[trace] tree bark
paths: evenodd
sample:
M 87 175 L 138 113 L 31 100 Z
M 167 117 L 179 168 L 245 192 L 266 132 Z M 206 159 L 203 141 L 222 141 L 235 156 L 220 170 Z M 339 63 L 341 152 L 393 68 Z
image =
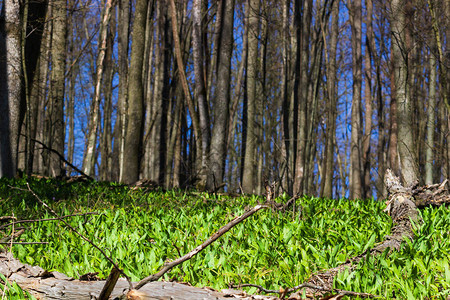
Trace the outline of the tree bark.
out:
M 429 184 L 433 183 L 433 179 L 434 175 L 433 168 L 434 154 L 433 156 L 434 142 L 434 134 L 436 126 L 435 124 L 436 96 L 436 88 L 437 84 L 436 80 L 437 70 L 436 71 L 437 64 L 434 55 L 433 51 L 429 51 L 429 66 L 430 70 L 429 87 L 429 94 L 427 106 L 426 143 L 425 142 L 426 147 L 425 168 L 425 184 Z
M 65 130 L 64 113 L 65 78 L 66 52 L 67 15 L 67 5 L 65 0 L 53 0 L 53 19 L 52 42 L 52 59 L 51 82 L 52 88 L 50 91 L 50 96 L 48 110 L 50 113 L 49 128 L 50 142 L 47 146 L 54 149 L 60 153 L 64 153 Z M 49 170 L 49 175 L 57 177 L 65 174 L 61 160 L 56 156 L 50 153 Z
M 254 161 L 256 150 L 256 128 L 255 124 L 256 118 L 256 92 L 257 70 L 258 47 L 259 27 L 259 18 L 260 0 L 250 0 L 248 7 L 249 11 L 248 46 L 246 88 L 247 94 L 246 125 L 245 123 L 246 131 L 245 146 L 242 181 L 242 188 L 244 193 L 253 193 L 255 190 L 255 182 L 254 178 L 255 174 L 255 161 Z
M 408 91 L 408 72 L 407 57 L 405 39 L 405 23 L 404 2 L 401 0 L 391 0 L 391 24 L 392 48 L 394 59 L 395 95 L 397 103 L 398 137 L 398 150 L 402 179 L 405 186 L 413 185 L 418 179 L 418 171 L 414 144 L 412 130 L 412 121 L 411 102 Z
M 363 196 L 362 192 L 361 171 L 361 107 L 362 67 L 361 38 L 362 34 L 362 8 L 360 0 L 349 0 L 350 14 L 352 33 L 352 57 L 353 75 L 352 98 L 351 121 L 351 138 L 350 161 L 350 188 L 349 199 L 359 199 Z
M 126 115 L 128 104 L 128 61 L 129 39 L 130 11 L 130 1 L 126 0 L 118 0 L 118 26 L 117 30 L 118 40 L 118 68 L 119 82 L 118 103 L 118 107 L 114 132 L 113 159 L 118 161 L 118 166 L 114 170 L 113 179 L 117 181 L 122 181 L 123 177 L 124 161 L 123 162 L 124 153 L 126 129 L 127 122 Z
M 31 175 L 33 171 L 34 154 L 35 150 L 34 144 L 31 140 L 36 138 L 36 124 L 38 112 L 37 107 L 38 101 L 39 83 L 40 67 L 39 62 L 41 54 L 41 47 L 48 4 L 47 0 L 26 2 L 27 7 L 27 19 L 25 33 L 22 38 L 25 42 L 24 61 L 22 62 L 25 66 L 24 74 L 27 82 L 24 84 L 25 92 L 22 96 L 26 97 L 21 101 L 26 101 L 26 124 L 25 137 L 26 145 L 24 169 L 27 175 Z
M 156 3 L 156 15 L 155 42 L 151 42 L 155 47 L 155 61 L 154 70 L 153 93 L 151 97 L 148 91 L 146 102 L 147 110 L 145 132 L 147 138 L 144 140 L 145 144 L 145 156 L 144 176 L 155 182 L 162 184 L 165 170 L 166 152 L 166 119 L 172 110 L 168 110 L 170 100 L 168 96 L 170 70 L 170 56 L 169 51 L 165 50 L 169 45 L 169 26 L 167 12 L 167 6 L 160 1 Z M 151 66 L 147 64 L 148 72 L 151 72 Z M 152 30 L 149 27 L 147 31 Z
M 282 186 L 289 194 L 293 194 L 293 178 L 295 146 L 295 135 L 294 110 L 292 106 L 294 101 L 291 96 L 292 94 L 291 90 L 292 84 L 290 84 L 291 80 L 291 70 L 290 66 L 291 62 L 292 50 L 290 50 L 289 27 L 289 20 L 291 0 L 284 0 L 282 6 L 283 14 L 282 41 L 283 45 L 282 50 L 282 71 L 283 75 L 282 80 L 282 103 L 283 137 L 284 141 L 283 145 L 284 149 L 284 164 L 285 164 L 282 177 Z
M 139 179 L 140 167 L 140 163 L 142 146 L 144 107 L 143 90 L 142 74 L 145 38 L 145 28 L 146 24 L 148 0 L 138 0 L 136 4 L 135 15 L 133 29 L 131 55 L 130 70 L 128 82 L 128 98 L 127 127 L 125 139 L 124 156 L 124 166 L 126 166 L 123 171 L 123 182 L 129 184 L 135 182 Z
M 228 126 L 230 97 L 231 69 L 231 64 L 233 45 L 234 4 L 234 0 L 223 0 L 219 6 L 222 10 L 217 12 L 221 15 L 220 19 L 222 20 L 221 25 L 218 31 L 220 44 L 218 47 L 219 51 L 217 62 L 217 84 L 213 108 L 214 118 L 209 159 L 209 165 L 210 173 L 207 179 L 207 190 L 214 190 L 221 185 L 224 177 L 225 162 L 227 150 L 227 135 L 229 130 Z
M 76 75 L 74 66 L 73 65 L 68 73 L 68 85 L 67 100 L 66 121 L 68 129 L 67 157 L 67 159 L 70 163 L 73 163 L 74 156 L 75 150 L 75 102 L 76 96 L 75 91 L 76 79 Z M 76 43 L 75 32 L 75 22 L 74 13 L 76 4 L 74 0 L 69 0 L 68 4 L 70 13 L 69 14 L 67 27 L 67 41 L 68 45 L 67 58 L 69 65 L 71 65 L 76 61 L 75 48 Z M 72 170 L 71 168 L 67 168 L 68 175 L 70 175 Z
M 296 76 L 294 87 L 294 93 L 297 103 L 294 103 L 294 109 L 298 108 L 297 138 L 297 142 L 295 158 L 294 183 L 293 191 L 295 195 L 302 195 L 305 193 L 306 183 L 304 179 L 306 170 L 306 158 L 307 135 L 308 121 L 308 89 L 310 80 L 309 75 L 310 45 L 311 25 L 313 6 L 313 0 L 302 1 L 296 0 L 295 5 L 296 28 L 297 36 L 296 35 L 297 49 L 296 64 L 295 68 Z
M 207 165 L 211 136 L 209 114 L 209 108 L 206 100 L 207 100 L 205 79 L 204 58 L 203 53 L 204 47 L 202 38 L 203 34 L 203 22 L 202 11 L 203 5 L 202 0 L 194 0 L 192 9 L 193 21 L 192 41 L 194 66 L 195 86 L 194 93 L 198 109 L 201 134 L 201 149 L 197 149 L 201 152 L 201 167 L 199 177 L 201 186 L 205 186 L 207 179 Z
M 190 148 L 190 154 L 195 153 L 196 157 L 195 158 L 194 169 L 198 170 L 198 167 L 201 166 L 201 151 L 202 147 L 201 128 L 199 120 L 196 112 L 195 107 L 189 88 L 186 76 L 185 70 L 179 37 L 177 17 L 176 8 L 174 0 L 170 0 L 170 12 L 172 24 L 173 39 L 178 70 L 185 98 L 188 108 L 192 123 L 193 129 L 193 137 L 196 150 Z
M 108 25 L 111 17 L 112 0 L 106 0 L 105 8 L 101 25 L 99 41 L 100 41 L 100 47 L 98 52 L 95 81 L 94 96 L 92 101 L 89 119 L 89 127 L 86 145 L 86 152 L 83 163 L 83 172 L 90 176 L 95 175 L 95 164 L 98 132 L 100 124 L 100 109 L 101 95 L 102 81 L 104 70 L 104 62 L 106 54 Z
M 113 57 L 116 21 L 115 14 L 112 14 L 107 35 L 105 59 L 103 90 L 104 97 L 103 116 L 103 121 L 100 139 L 100 145 L 101 161 L 99 171 L 99 176 L 101 180 L 108 181 L 112 180 L 112 130 L 112 117 L 113 93 L 114 65 Z
M 366 27 L 366 37 L 364 61 L 365 67 L 365 88 L 364 92 L 365 100 L 365 121 L 364 134 L 362 144 L 362 172 L 363 170 L 362 178 L 363 183 L 362 190 L 364 199 L 367 199 L 371 197 L 371 178 L 370 174 L 372 162 L 371 155 L 372 118 L 373 108 L 373 102 L 372 95 L 373 87 L 372 64 L 374 49 L 371 47 L 375 45 L 372 41 L 374 40 L 373 23 L 373 0 L 367 0 L 366 3 L 367 14 Z
M 339 2 L 334 2 L 332 10 L 332 22 L 330 30 L 331 31 L 329 55 L 327 56 L 327 92 L 329 104 L 328 105 L 327 122 L 326 141 L 325 156 L 324 158 L 325 162 L 322 196 L 326 198 L 332 198 L 334 167 L 334 150 L 337 110 L 337 95 L 336 91 L 337 71 L 337 46 L 339 31 Z
M 0 110 L 2 113 L 0 120 L 0 177 L 6 176 L 11 177 L 15 176 L 17 169 L 17 151 L 20 128 L 20 121 L 23 116 L 22 99 L 22 65 L 21 38 L 20 1 L 4 0 L 0 17 L 0 54 L 5 57 L 0 60 Z

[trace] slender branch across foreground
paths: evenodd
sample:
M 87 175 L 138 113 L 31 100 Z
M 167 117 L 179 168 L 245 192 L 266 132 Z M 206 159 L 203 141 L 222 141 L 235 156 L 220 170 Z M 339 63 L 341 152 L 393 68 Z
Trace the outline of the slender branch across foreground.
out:
M 166 263 L 160 271 L 143 279 L 139 281 L 135 287 L 136 291 L 142 287 L 149 282 L 156 281 L 160 278 L 166 273 L 174 267 L 190 259 L 201 251 L 206 248 L 215 241 L 232 228 L 252 215 L 262 209 L 270 207 L 264 204 L 258 204 L 240 216 L 237 217 L 221 228 L 207 240 L 185 255 L 169 263 Z
M 100 213 L 96 212 L 88 212 L 86 213 L 81 213 L 66 215 L 55 218 L 40 219 L 26 220 L 20 220 L 11 222 L 0 226 L 0 230 L 6 227 L 8 227 L 16 224 L 27 223 L 34 223 L 38 222 L 51 221 L 60 220 L 63 218 L 67 218 L 77 216 L 93 215 L 97 215 Z

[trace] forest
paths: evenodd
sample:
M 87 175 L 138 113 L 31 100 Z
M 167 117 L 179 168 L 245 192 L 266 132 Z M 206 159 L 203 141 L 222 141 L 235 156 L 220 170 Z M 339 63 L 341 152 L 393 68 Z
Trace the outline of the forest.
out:
M 0 249 L 0 286 L 7 297 L 61 299 L 48 289 L 50 279 L 66 287 L 67 295 L 89 281 L 93 284 L 73 297 L 81 299 L 94 290 L 96 299 L 156 297 L 152 288 L 171 289 L 163 285 L 170 281 L 217 289 L 204 297 L 243 297 L 252 294 L 276 294 L 253 299 L 339 299 L 343 297 L 397 299 L 445 299 L 450 294 L 449 183 L 450 173 L 450 1 L 440 0 L 118 0 L 0 0 Z M 197 288 L 173 299 L 189 299 L 186 294 L 200 292 Z M 236 289 L 246 288 L 244 294 L 233 294 Z M 39 290 L 32 278 L 41 278 Z M 173 289 L 182 294 L 183 284 Z
M 278 193 L 352 199 L 381 198 L 387 194 L 383 184 L 385 169 L 390 168 L 406 182 L 418 181 L 427 184 L 449 178 L 449 78 L 450 54 L 448 45 L 450 4 L 441 0 L 343 1 L 333 0 L 255 1 L 93 1 L 43 0 L 21 3 L 2 0 L 0 92 L 1 98 L 1 176 L 14 176 L 19 173 L 57 177 L 80 173 L 99 180 L 128 183 L 145 180 L 166 188 L 196 187 L 203 190 L 263 194 L 265 182 L 276 182 Z

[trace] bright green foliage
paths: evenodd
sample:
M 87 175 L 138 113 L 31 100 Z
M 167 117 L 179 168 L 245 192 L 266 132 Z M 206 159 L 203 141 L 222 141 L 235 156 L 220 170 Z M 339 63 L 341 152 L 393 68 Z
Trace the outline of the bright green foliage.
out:
M 382 212 L 384 203 L 375 201 L 326 200 L 307 197 L 297 200 L 295 213 L 262 210 L 235 227 L 195 257 L 167 273 L 165 277 L 198 285 L 224 289 L 230 282 L 254 283 L 273 289 L 298 285 L 314 273 L 341 265 L 348 258 L 358 255 L 382 241 L 392 227 L 391 219 Z M 190 251 L 235 217 L 243 213 L 246 208 L 264 200 L 254 197 L 231 198 L 224 196 L 176 191 L 157 191 L 133 190 L 123 186 L 100 183 L 69 184 L 51 180 L 30 180 L 31 188 L 61 215 L 94 211 L 101 214 L 68 218 L 67 221 L 108 253 L 135 281 L 158 271 L 166 260 L 173 260 Z M 353 273 L 340 273 L 335 282 L 336 288 L 377 294 L 386 298 L 417 299 L 450 294 L 449 250 L 450 214 L 444 207 L 422 210 L 424 224 L 416 227 L 417 237 L 414 242 L 405 243 L 401 251 L 364 259 Z M 20 238 L 25 241 L 49 241 L 49 245 L 17 245 L 13 247 L 14 255 L 24 262 L 77 277 L 88 272 L 99 272 L 102 279 L 108 275 L 111 265 L 101 254 L 58 221 L 25 224 L 29 228 Z M 7 184 L 24 187 L 25 181 L 8 181 L 1 179 L 0 184 L 0 215 L 14 215 L 20 218 L 53 218 L 26 192 L 8 188 Z
M 415 231 L 416 237 L 413 241 L 407 240 L 399 252 L 393 252 L 388 256 L 386 252 L 377 257 L 368 257 L 360 263 L 356 271 L 351 274 L 341 274 L 335 283 L 335 287 L 350 290 L 377 294 L 388 299 L 446 299 L 450 293 L 450 270 L 449 266 L 450 250 L 450 209 L 443 207 L 437 208 L 428 208 L 420 211 L 423 221 L 423 225 L 416 225 Z
M 3 274 L 0 274 L 0 289 L 1 299 L 19 300 L 24 299 L 32 299 L 30 300 L 36 299 L 27 291 L 22 290 L 20 286 L 18 286 L 15 282 L 11 283 L 7 280 Z

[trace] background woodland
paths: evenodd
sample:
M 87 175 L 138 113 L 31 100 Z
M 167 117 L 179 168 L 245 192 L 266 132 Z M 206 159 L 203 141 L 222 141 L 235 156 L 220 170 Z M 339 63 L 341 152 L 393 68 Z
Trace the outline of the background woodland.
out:
M 130 183 L 145 179 L 167 188 L 195 186 L 200 189 L 263 194 L 265 182 L 275 182 L 277 191 L 295 195 L 305 194 L 331 198 L 385 197 L 384 174 L 388 167 L 401 176 L 404 184 L 440 182 L 450 177 L 450 99 L 450 48 L 450 2 L 441 0 L 318 0 L 246 0 L 192 1 L 156 0 L 1 0 L 0 29 L 0 176 L 14 176 L 21 172 L 56 177 L 80 172 L 103 181 Z

